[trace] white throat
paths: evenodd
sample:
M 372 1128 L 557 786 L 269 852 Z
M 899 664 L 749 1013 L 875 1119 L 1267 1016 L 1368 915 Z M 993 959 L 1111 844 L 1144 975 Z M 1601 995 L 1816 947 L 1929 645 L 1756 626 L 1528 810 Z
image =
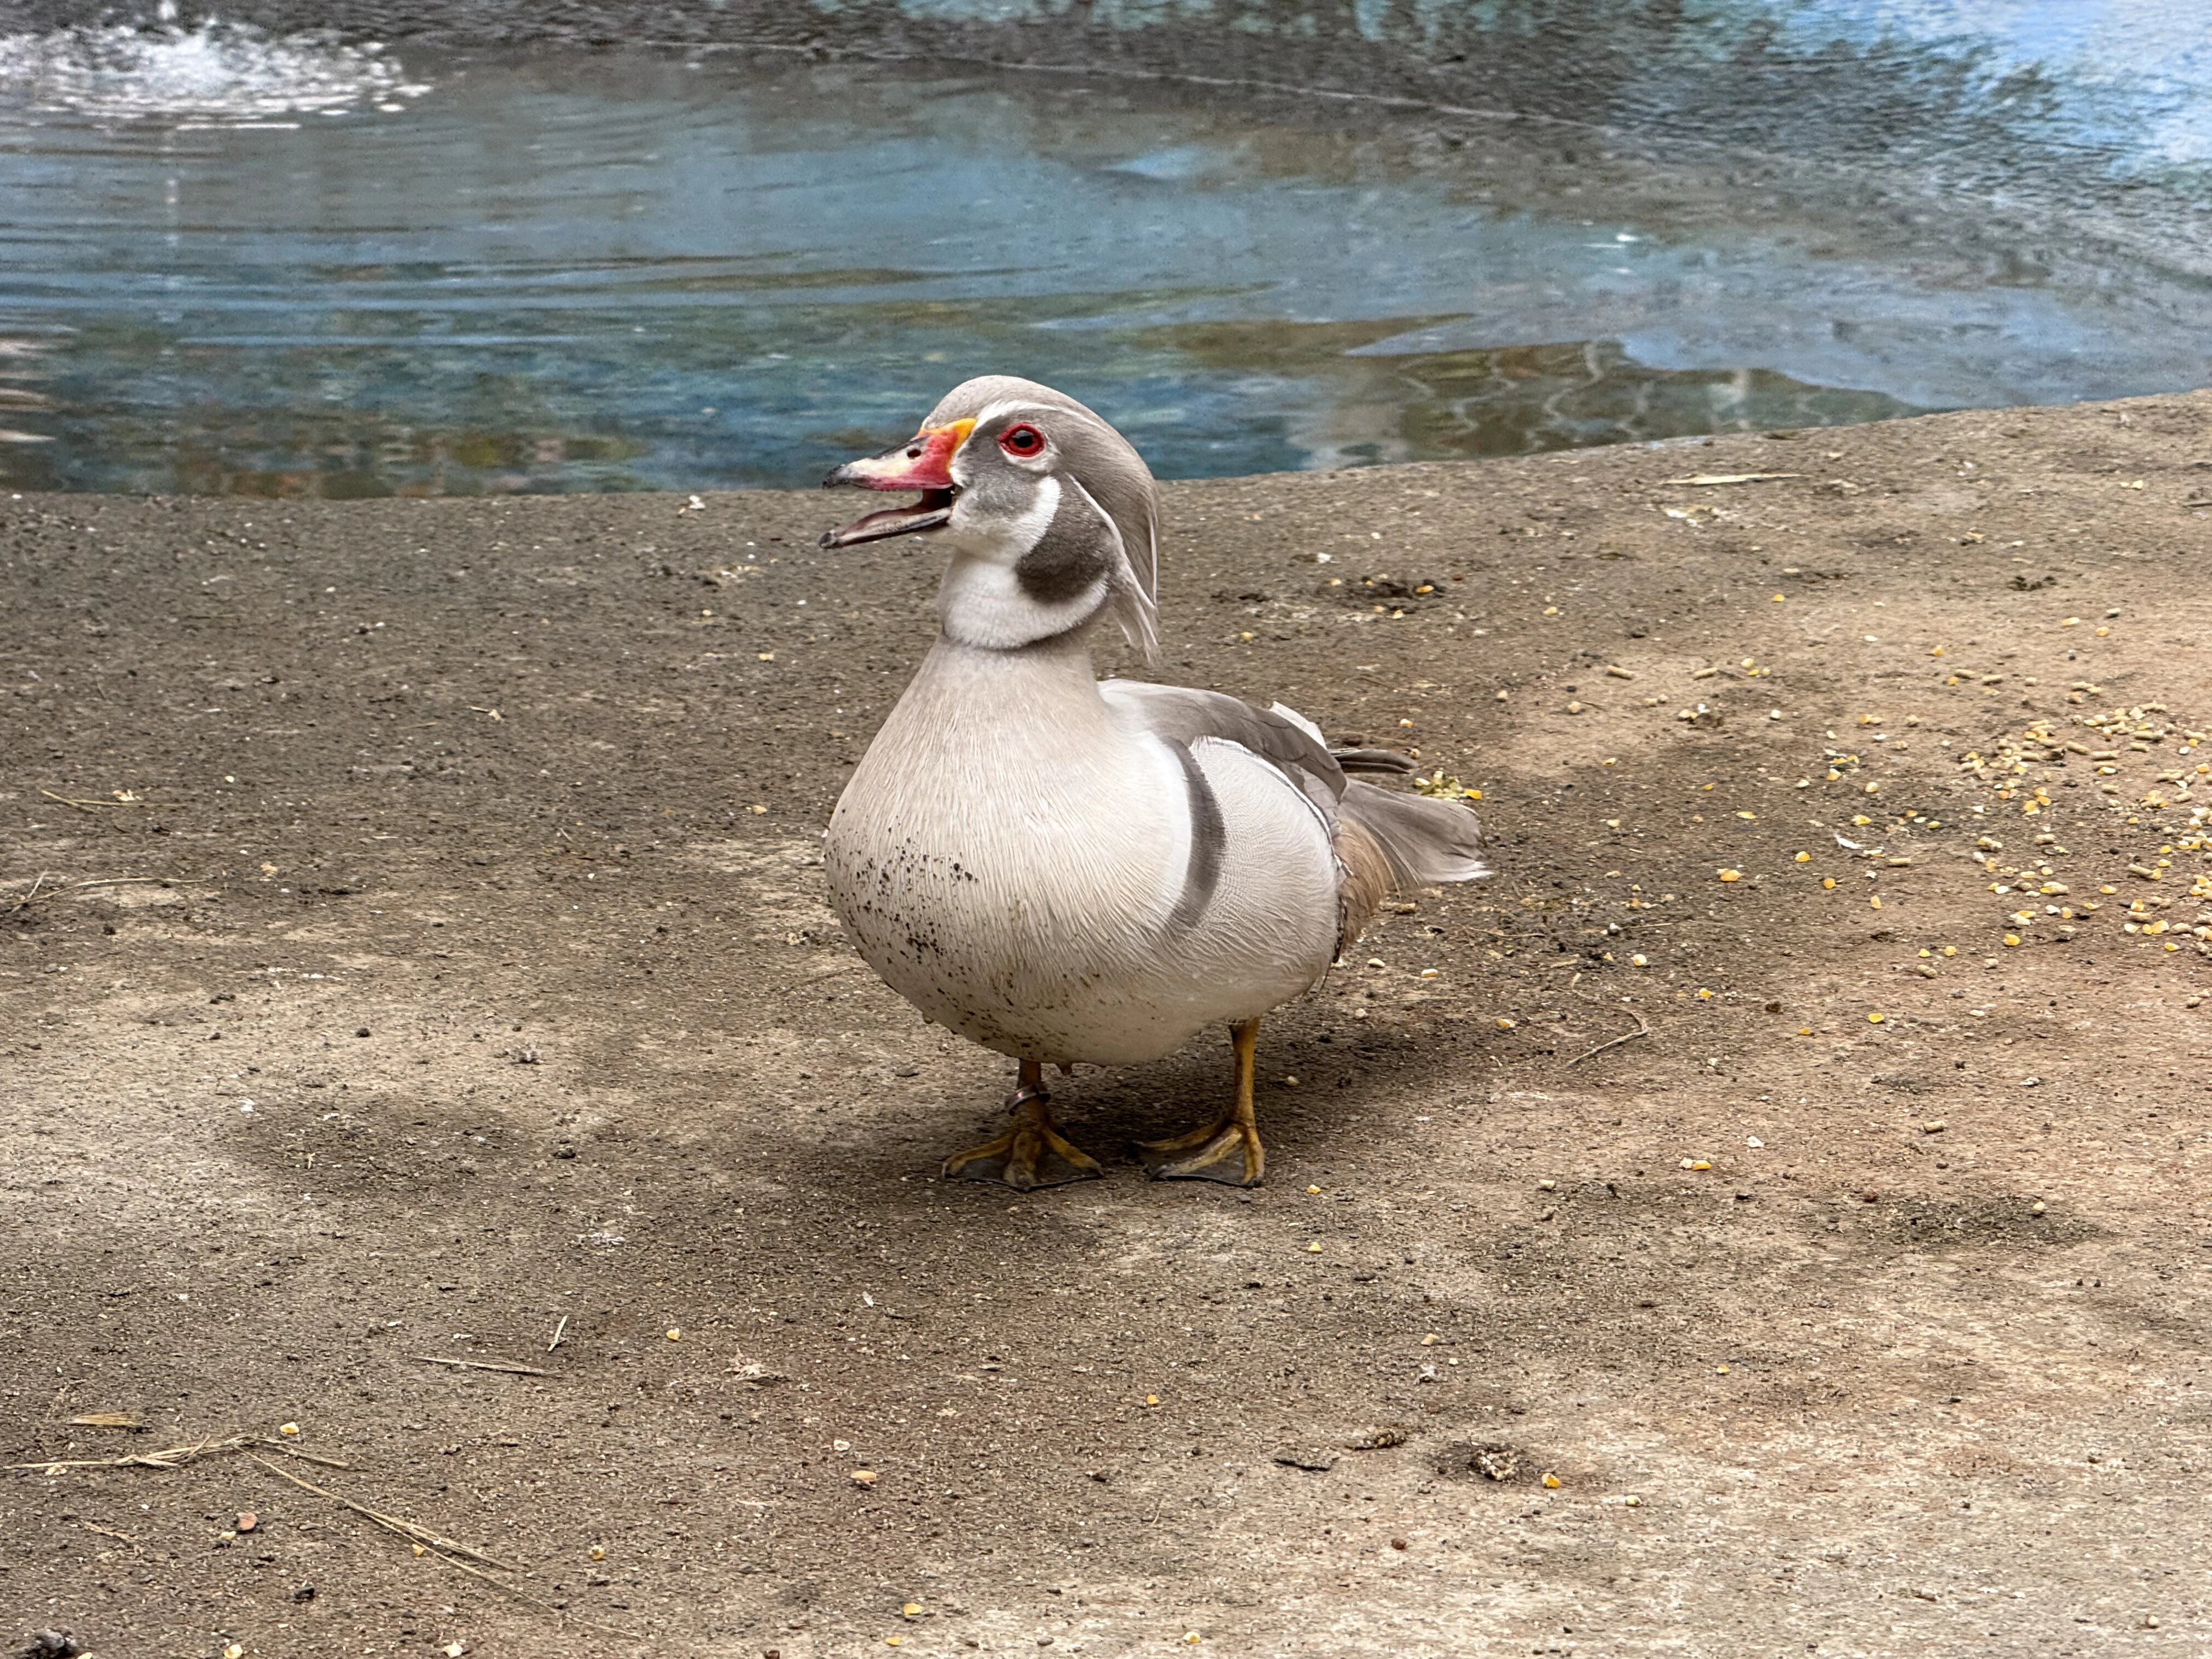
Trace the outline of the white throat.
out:
M 939 534 L 940 544 L 948 544 L 952 556 L 939 585 L 939 605 L 942 635 L 954 643 L 985 649 L 1012 650 L 1068 633 L 1097 615 L 1104 604 L 1109 580 L 1103 576 L 1069 599 L 1043 604 L 1024 590 L 1014 567 L 1043 538 L 1060 510 L 1063 488 L 1056 477 L 1042 477 L 1032 501 L 1019 515 L 998 524 L 988 535 L 953 525 Z

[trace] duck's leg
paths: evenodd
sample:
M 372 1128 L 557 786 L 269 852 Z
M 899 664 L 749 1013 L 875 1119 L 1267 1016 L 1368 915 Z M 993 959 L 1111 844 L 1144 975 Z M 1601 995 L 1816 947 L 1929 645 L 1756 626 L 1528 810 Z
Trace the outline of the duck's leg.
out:
M 1020 1060 L 1017 1088 L 1006 1097 L 1006 1107 L 1015 1121 L 1005 1134 L 946 1158 L 940 1172 L 946 1177 L 957 1177 L 970 1164 L 995 1160 L 997 1169 L 978 1171 L 971 1179 L 995 1180 L 1022 1191 L 1103 1176 L 1101 1164 L 1059 1133 L 1043 1088 L 1042 1062 Z
M 1146 1151 L 1162 1153 L 1190 1152 L 1188 1157 L 1153 1165 L 1151 1173 L 1158 1179 L 1210 1179 L 1249 1187 L 1261 1184 L 1266 1155 L 1256 1130 L 1254 1104 L 1255 1053 L 1260 1021 L 1256 1018 L 1231 1027 L 1236 1076 L 1233 1103 L 1215 1121 L 1177 1137 L 1140 1144 Z M 1241 1165 L 1224 1165 L 1231 1152 L 1242 1152 Z

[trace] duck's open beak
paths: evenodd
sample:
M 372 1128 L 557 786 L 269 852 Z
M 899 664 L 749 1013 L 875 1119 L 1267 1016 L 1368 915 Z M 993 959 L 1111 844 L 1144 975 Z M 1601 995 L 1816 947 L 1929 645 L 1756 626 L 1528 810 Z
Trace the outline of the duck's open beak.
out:
M 939 528 L 949 522 L 958 486 L 949 471 L 951 460 L 974 428 L 974 420 L 963 419 L 940 428 L 922 429 L 910 441 L 878 455 L 848 462 L 831 471 L 823 481 L 825 488 L 848 486 L 878 490 L 921 492 L 921 500 L 914 505 L 872 513 L 821 537 L 821 546 L 831 549 Z

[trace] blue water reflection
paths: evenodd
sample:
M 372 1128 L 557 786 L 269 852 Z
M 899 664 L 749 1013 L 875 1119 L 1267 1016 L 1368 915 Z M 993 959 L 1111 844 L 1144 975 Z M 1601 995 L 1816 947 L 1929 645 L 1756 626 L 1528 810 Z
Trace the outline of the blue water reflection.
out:
M 1197 476 L 1519 451 L 1737 428 L 1833 423 L 1940 406 L 2118 395 L 2202 383 L 2212 296 L 2146 260 L 1955 213 L 1916 216 L 1857 185 L 1606 153 L 1588 136 L 1384 132 L 1282 106 L 1178 105 L 1166 93 L 1058 76 L 1024 80 L 708 56 L 313 57 L 254 68 L 267 44 L 229 36 L 233 63 L 170 66 L 167 104 L 137 107 L 128 68 L 88 89 L 0 40 L 0 483 L 66 489 L 330 495 L 803 484 L 855 448 L 895 441 L 951 381 L 988 369 L 1047 378 L 1089 398 L 1130 431 L 1163 476 Z M 284 74 L 314 82 L 288 106 Z

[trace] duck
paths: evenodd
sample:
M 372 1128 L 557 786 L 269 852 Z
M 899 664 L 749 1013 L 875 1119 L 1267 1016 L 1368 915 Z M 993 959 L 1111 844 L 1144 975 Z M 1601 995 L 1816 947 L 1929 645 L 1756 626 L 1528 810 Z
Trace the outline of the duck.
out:
M 1159 518 L 1153 474 L 1123 434 L 1074 397 L 1024 378 L 986 374 L 949 391 L 905 444 L 836 466 L 824 485 L 917 495 L 827 532 L 820 543 L 832 550 L 906 538 L 941 557 L 937 638 L 848 780 L 826 829 L 823 867 L 830 904 L 863 960 L 927 1020 L 1018 1062 L 1004 1132 L 944 1160 L 942 1174 L 1027 1189 L 1103 1176 L 1101 1163 L 1068 1138 L 1052 1111 L 1044 1067 L 1139 1066 L 1174 1053 L 1208 1027 L 1227 1027 L 1233 1073 L 1226 1104 L 1185 1133 L 1139 1145 L 1153 1176 L 1258 1186 L 1267 1166 L 1253 1103 L 1261 1020 L 1320 983 L 1391 892 L 1472 881 L 1487 873 L 1479 817 L 1463 800 L 1428 797 L 1370 781 L 1414 769 L 1402 753 L 1329 744 L 1312 720 L 1279 702 L 1266 708 L 1218 691 L 1097 673 L 1094 647 L 1113 628 L 1149 663 L 1157 656 Z

